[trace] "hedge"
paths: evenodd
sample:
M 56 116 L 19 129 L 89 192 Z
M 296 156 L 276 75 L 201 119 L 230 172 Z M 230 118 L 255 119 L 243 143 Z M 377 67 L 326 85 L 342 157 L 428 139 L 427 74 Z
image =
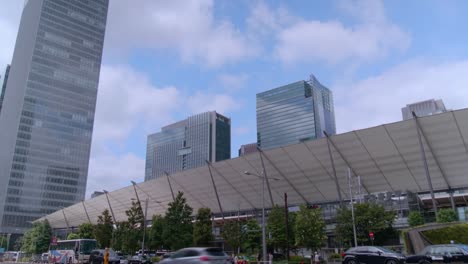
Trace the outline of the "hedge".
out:
M 461 224 L 454 224 L 444 228 L 436 229 L 432 230 L 422 231 L 423 235 L 434 244 L 445 244 L 450 243 L 451 240 L 455 241 L 455 243 L 468 244 L 468 223 L 463 223 Z

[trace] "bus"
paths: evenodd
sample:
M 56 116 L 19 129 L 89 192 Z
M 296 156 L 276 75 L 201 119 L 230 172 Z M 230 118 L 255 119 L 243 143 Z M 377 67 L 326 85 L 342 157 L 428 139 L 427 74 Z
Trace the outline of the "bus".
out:
M 50 245 L 49 250 L 49 263 L 56 264 L 74 264 L 89 263 L 89 258 L 91 251 L 97 248 L 97 241 L 94 239 L 74 239 L 72 240 L 62 240 Z

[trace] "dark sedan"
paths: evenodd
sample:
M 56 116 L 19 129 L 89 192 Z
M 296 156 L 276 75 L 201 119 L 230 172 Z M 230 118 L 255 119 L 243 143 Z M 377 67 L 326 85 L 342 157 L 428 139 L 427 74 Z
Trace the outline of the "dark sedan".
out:
M 345 252 L 342 263 L 345 264 L 401 264 L 405 263 L 405 256 L 401 254 L 385 248 L 376 246 L 360 246 L 358 247 L 351 248 Z
M 407 257 L 406 262 L 409 263 L 427 264 L 430 263 L 468 263 L 468 246 L 459 244 L 444 244 L 442 245 L 432 245 L 427 247 L 422 250 L 419 254 Z

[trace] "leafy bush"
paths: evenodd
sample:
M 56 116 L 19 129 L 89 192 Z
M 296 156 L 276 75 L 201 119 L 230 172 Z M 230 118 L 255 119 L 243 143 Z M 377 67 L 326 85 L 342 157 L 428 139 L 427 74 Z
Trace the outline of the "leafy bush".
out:
M 341 260 L 342 256 L 341 258 L 341 254 L 337 253 L 333 253 L 329 255 L 329 260 Z
M 437 220 L 435 220 L 439 223 L 443 223 L 454 222 L 458 220 L 458 216 L 456 212 L 452 209 L 442 209 L 438 211 L 437 216 Z
M 305 258 L 302 256 L 290 256 L 289 262 L 299 263 L 304 260 L 305 263 L 307 263 L 307 261 L 305 261 Z
M 409 214 L 408 219 L 408 223 L 410 227 L 419 226 L 419 225 L 423 225 L 424 223 L 423 217 L 421 215 L 418 211 L 411 211 Z
M 439 244 L 450 243 L 451 239 L 457 243 L 468 244 L 468 223 L 464 223 L 462 224 L 454 224 L 450 226 L 443 228 L 432 230 L 423 231 L 422 233 L 434 244 Z
M 150 258 L 152 259 L 150 259 L 152 263 L 155 263 L 160 261 L 160 257 L 156 256 L 152 257 Z

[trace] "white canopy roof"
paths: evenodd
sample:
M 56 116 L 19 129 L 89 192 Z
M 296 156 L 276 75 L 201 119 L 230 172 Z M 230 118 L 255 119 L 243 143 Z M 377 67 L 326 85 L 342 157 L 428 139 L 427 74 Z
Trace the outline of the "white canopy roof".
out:
M 418 192 L 430 191 L 422 161 L 415 120 L 407 120 L 398 122 L 336 135 L 330 137 L 330 146 L 343 199 L 348 199 L 347 182 L 347 166 L 351 168 L 353 176 L 360 175 L 364 193 L 405 190 Z M 302 143 L 264 151 L 263 158 L 274 204 L 283 204 L 283 194 L 287 192 L 289 204 L 316 203 L 339 200 L 335 183 L 333 169 L 328 150 L 326 137 Z M 468 108 L 436 115 L 418 118 L 422 129 L 422 136 L 431 179 L 434 190 L 444 190 L 468 187 Z M 245 170 L 260 176 L 262 170 L 261 153 L 254 153 L 249 155 L 212 164 L 211 169 L 219 197 L 221 207 L 224 212 L 262 208 L 262 179 L 251 175 L 244 175 Z M 195 212 L 199 207 L 209 207 L 214 212 L 221 212 L 215 193 L 208 166 L 171 174 L 169 178 L 175 193 L 182 191 Z M 95 224 L 99 215 L 109 206 L 105 194 L 48 215 L 40 219 L 48 219 L 53 228 L 65 228 L 74 226 L 90 221 Z M 167 177 L 162 177 L 157 179 L 137 184 L 136 188 L 141 201 L 149 198 L 148 211 L 148 219 L 155 214 L 164 214 L 172 197 Z M 134 188 L 130 186 L 108 193 L 108 198 L 117 221 L 126 221 L 125 211 L 131 207 L 132 199 L 136 198 Z M 265 203 L 268 208 L 272 205 L 266 190 Z

